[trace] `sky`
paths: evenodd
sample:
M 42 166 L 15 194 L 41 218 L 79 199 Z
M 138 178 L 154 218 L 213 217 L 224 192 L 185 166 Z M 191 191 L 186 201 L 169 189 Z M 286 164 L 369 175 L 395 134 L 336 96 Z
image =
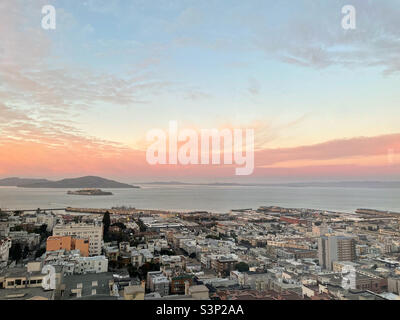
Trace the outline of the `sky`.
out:
M 324 1 L 210 0 L 201 1 L 183 0 L 93 0 L 81 1 L 59 0 L 8 0 L 0 2 L 0 150 L 0 177 L 12 176 L 57 178 L 97 175 L 128 182 L 143 181 L 219 181 L 254 182 L 314 180 L 387 180 L 400 178 L 400 8 L 396 0 L 373 1 L 369 0 Z M 151 165 L 146 162 L 146 132 L 158 128 L 167 130 L 169 121 L 178 121 L 179 128 L 205 129 L 216 128 L 253 128 L 255 133 L 255 170 L 251 176 L 235 176 L 233 167 L 228 165 Z M 46 30 L 41 27 L 43 5 L 53 5 L 56 10 L 56 30 Z M 342 7 L 349 4 L 356 8 L 356 30 L 342 29 Z

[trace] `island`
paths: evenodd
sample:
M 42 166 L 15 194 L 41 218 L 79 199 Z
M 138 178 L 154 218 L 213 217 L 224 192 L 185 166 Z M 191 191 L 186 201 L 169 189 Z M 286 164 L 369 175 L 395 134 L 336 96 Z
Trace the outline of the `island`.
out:
M 95 176 L 87 176 L 76 178 L 64 179 L 57 181 L 52 181 L 44 179 L 36 179 L 12 178 L 0 179 L 0 186 L 16 186 L 22 188 L 78 188 L 106 188 L 110 188 L 114 189 L 119 188 L 140 188 L 139 186 L 135 186 L 128 184 L 115 181 Z
M 107 192 L 103 191 L 100 189 L 93 189 L 89 188 L 91 189 L 85 189 L 74 191 L 68 191 L 67 194 L 70 195 L 77 195 L 94 196 L 102 196 L 113 195 L 113 193 L 111 192 Z

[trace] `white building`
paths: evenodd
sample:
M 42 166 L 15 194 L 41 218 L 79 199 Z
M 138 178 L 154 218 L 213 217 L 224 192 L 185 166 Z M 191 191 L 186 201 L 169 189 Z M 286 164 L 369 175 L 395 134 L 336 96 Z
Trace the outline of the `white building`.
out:
M 63 266 L 64 273 L 68 275 L 77 274 L 99 273 L 103 273 L 108 271 L 108 259 L 104 256 L 81 257 L 78 250 L 73 250 L 68 252 L 65 250 L 59 250 L 57 251 L 47 252 L 43 262 L 47 265 L 48 264 L 55 266 Z
M 101 222 L 97 223 L 90 223 L 92 224 L 80 223 L 58 224 L 53 229 L 53 236 L 69 236 L 73 235 L 77 236 L 81 238 L 89 239 L 89 256 L 97 256 L 101 254 L 102 247 L 103 243 L 103 226 Z
M 0 262 L 7 262 L 9 258 L 9 251 L 11 247 L 11 238 L 2 238 L 4 239 L 0 239 Z
M 44 213 L 26 214 L 22 217 L 24 222 L 29 224 L 33 224 L 38 227 L 45 224 L 47 227 L 47 231 L 52 232 L 53 228 L 56 223 L 56 218 L 54 214 L 50 213 L 42 212 Z
M 147 275 L 147 287 L 150 291 L 151 292 L 158 292 L 161 296 L 165 296 L 169 294 L 169 286 L 170 284 L 168 278 L 160 271 L 156 271 L 152 272 L 148 272 Z
M 143 257 L 142 259 L 143 263 L 150 262 L 152 261 L 154 257 L 150 250 L 146 249 L 143 249 L 139 250 L 139 252 L 142 256 Z
M 174 256 L 163 255 L 160 260 L 161 264 L 161 265 L 170 267 L 171 268 L 177 268 L 175 267 L 183 268 L 184 262 L 184 261 L 183 257 L 178 255 Z
M 48 232 L 52 232 L 54 225 L 55 227 L 56 222 L 56 218 L 54 214 L 50 213 L 42 213 L 37 215 L 37 222 L 35 222 L 39 225 L 43 225 L 43 224 L 47 225 L 47 230 Z
M 108 270 L 108 259 L 104 256 L 95 256 L 91 257 L 79 257 L 77 260 L 77 264 L 75 268 L 75 274 L 97 273 L 101 273 L 109 271 Z
M 167 249 L 169 248 L 168 241 L 164 239 L 158 239 L 154 240 L 154 250 L 159 251 L 161 251 L 163 249 Z
M 197 241 L 192 239 L 188 240 L 186 240 L 182 242 L 182 246 L 181 248 L 189 255 L 196 252 Z

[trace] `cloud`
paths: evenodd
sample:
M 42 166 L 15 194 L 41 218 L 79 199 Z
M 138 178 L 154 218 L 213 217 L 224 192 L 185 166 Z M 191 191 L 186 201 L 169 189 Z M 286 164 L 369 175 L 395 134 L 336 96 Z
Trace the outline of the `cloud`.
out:
M 294 15 L 287 11 L 287 16 L 283 15 L 278 25 L 274 26 L 265 25 L 265 29 L 253 29 L 254 41 L 255 45 L 269 57 L 278 59 L 286 63 L 315 68 L 324 68 L 334 65 L 338 65 L 349 68 L 360 67 L 381 67 L 386 74 L 400 72 L 399 60 L 400 56 L 400 23 L 398 17 L 400 13 L 400 9 L 396 1 L 381 1 L 383 2 L 354 0 L 352 4 L 356 9 L 357 28 L 353 30 L 344 30 L 341 26 L 341 21 L 344 15 L 340 12 L 343 5 L 337 2 L 317 2 L 304 0 L 299 5 L 302 9 L 301 14 Z M 276 9 L 288 7 L 285 0 Z
M 341 159 L 355 158 L 360 157 L 370 157 L 382 155 L 386 156 L 391 149 L 400 151 L 400 134 L 392 134 L 373 137 L 361 137 L 346 139 L 340 139 L 308 146 L 301 146 L 292 148 L 272 149 L 265 149 L 258 152 L 255 157 L 257 166 L 262 166 L 267 167 L 272 165 L 277 166 L 281 163 L 287 163 L 301 160 L 305 163 L 317 160 L 334 160 L 339 163 Z

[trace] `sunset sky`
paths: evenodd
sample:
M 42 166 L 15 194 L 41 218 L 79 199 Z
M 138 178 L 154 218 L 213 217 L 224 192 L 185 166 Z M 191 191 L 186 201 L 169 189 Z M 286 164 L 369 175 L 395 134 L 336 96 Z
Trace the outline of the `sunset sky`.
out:
M 90 0 L 82 1 L 60 0 L 9 0 L 0 2 L 0 179 L 11 176 L 57 178 L 97 175 L 128 182 L 171 180 L 258 182 L 300 180 L 384 180 L 400 178 L 400 8 L 397 0 L 374 1 L 364 0 L 329 1 L 207 0 L 203 1 L 181 0 Z M 168 122 L 177 120 L 180 128 L 206 129 L 213 128 L 253 128 L 255 132 L 255 170 L 253 175 L 246 177 L 235 176 L 233 166 L 150 166 L 146 161 L 146 132 L 155 128 L 168 129 Z M 41 29 L 42 6 L 49 4 L 57 9 L 57 30 Z M 341 25 L 343 5 L 352 4 L 357 10 L 357 30 L 344 30 Z

